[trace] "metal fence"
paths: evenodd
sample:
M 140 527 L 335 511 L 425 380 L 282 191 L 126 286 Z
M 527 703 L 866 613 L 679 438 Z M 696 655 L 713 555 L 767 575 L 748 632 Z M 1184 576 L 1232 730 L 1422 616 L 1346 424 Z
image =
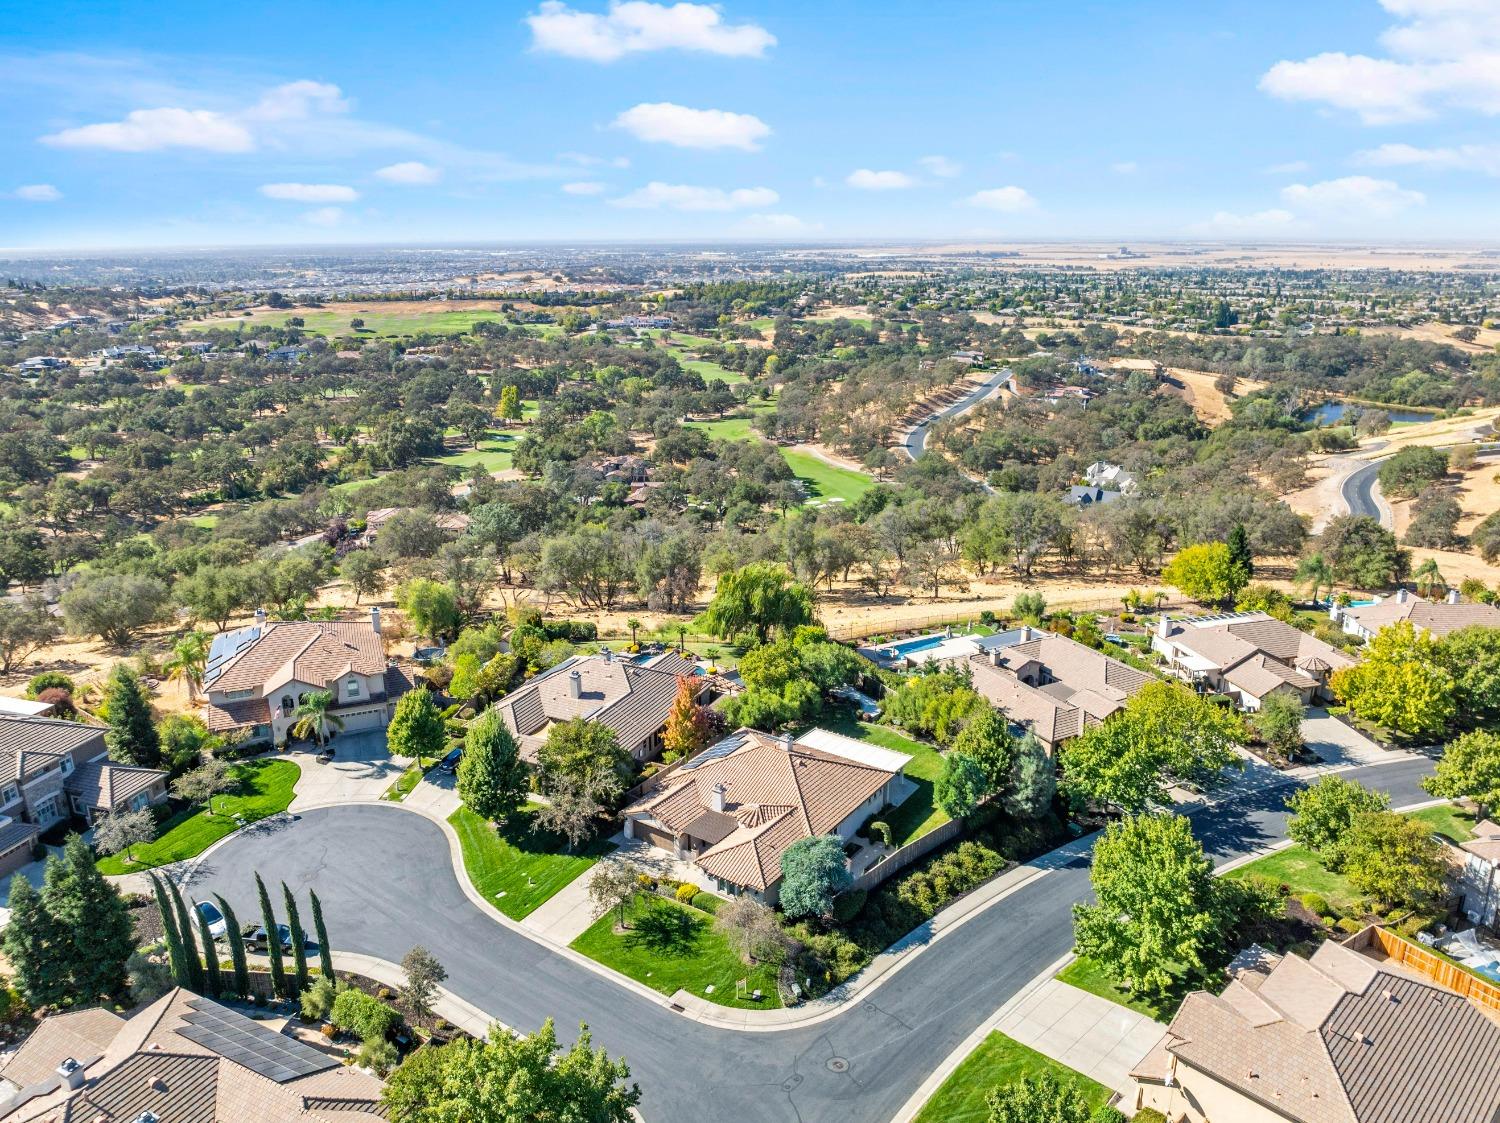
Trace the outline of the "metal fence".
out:
M 898 849 L 881 862 L 853 880 L 850 890 L 870 890 L 958 836 L 963 830 L 962 820 L 951 820 L 926 834 Z

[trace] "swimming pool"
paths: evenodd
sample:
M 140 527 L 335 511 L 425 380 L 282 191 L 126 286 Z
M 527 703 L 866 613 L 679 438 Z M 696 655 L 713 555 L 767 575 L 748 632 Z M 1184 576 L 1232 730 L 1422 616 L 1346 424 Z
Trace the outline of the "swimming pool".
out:
M 906 656 L 933 649 L 948 641 L 951 637 L 940 632 L 926 636 L 918 637 L 914 639 L 883 645 L 880 650 L 890 652 L 895 655 Z

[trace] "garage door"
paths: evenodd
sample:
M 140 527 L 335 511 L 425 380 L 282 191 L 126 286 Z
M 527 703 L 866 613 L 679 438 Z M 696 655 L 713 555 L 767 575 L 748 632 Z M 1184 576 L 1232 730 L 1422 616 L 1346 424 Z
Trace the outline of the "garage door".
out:
M 350 711 L 339 714 L 344 723 L 343 732 L 352 732 L 365 730 L 378 729 L 384 726 L 384 707 L 380 706 L 362 710 Z
M 634 837 L 664 850 L 673 851 L 675 844 L 674 836 L 670 832 L 658 827 L 654 827 L 637 820 L 634 825 L 633 832 Z

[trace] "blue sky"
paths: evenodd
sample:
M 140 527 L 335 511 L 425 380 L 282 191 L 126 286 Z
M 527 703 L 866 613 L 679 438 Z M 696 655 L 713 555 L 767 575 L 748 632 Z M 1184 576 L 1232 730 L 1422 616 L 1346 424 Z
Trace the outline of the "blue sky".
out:
M 224 3 L 10 0 L 0 36 L 0 248 L 521 240 L 1251 237 L 1269 240 L 1500 238 L 1500 4 L 1495 0 L 1352 0 L 1228 2 L 964 0 L 918 5 L 872 0 L 738 0 L 720 5 L 560 0 L 519 3 Z

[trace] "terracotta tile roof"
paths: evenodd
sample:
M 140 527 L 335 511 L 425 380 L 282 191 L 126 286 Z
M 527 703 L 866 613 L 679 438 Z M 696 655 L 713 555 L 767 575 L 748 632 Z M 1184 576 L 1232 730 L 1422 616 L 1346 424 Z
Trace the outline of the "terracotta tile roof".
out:
M 1324 673 L 1353 665 L 1357 661 L 1339 649 L 1265 613 L 1240 613 L 1192 618 L 1171 624 L 1166 641 L 1217 669 L 1229 683 L 1252 697 L 1260 698 L 1282 685 L 1290 685 L 1299 690 L 1310 690 L 1318 686 Z
M 168 773 L 161 770 L 123 764 L 101 759 L 88 762 L 76 768 L 66 779 L 64 787 L 69 794 L 77 796 L 85 807 L 99 809 L 113 809 L 166 778 Z
M 324 688 L 349 672 L 367 676 L 383 675 L 387 663 L 381 639 L 369 620 L 353 621 L 281 621 L 264 624 L 258 637 L 225 663 L 209 686 L 215 693 L 242 690 L 270 690 L 293 679 Z
M 534 761 L 550 724 L 581 717 L 599 722 L 614 731 L 621 747 L 632 751 L 666 723 L 677 688 L 677 674 L 632 664 L 624 659 L 603 655 L 570 657 L 496 703 L 506 723 L 518 740 L 524 760 Z M 570 684 L 576 671 L 580 693 L 574 698 Z
M 1461 996 L 1415 978 L 1383 969 L 1378 963 L 1340 945 L 1325 942 L 1309 961 L 1291 954 L 1279 960 L 1255 987 L 1249 974 L 1238 977 L 1219 997 L 1198 991 L 1185 998 L 1160 1047 L 1184 1063 L 1299 1123 L 1492 1123 L 1500 1114 L 1500 1027 Z M 1153 1080 L 1155 1064 L 1143 1062 L 1142 1075 Z M 1179 1073 L 1179 1081 L 1191 1091 L 1192 1078 Z
M 899 773 L 899 767 L 887 768 L 838 753 L 836 743 L 825 735 L 819 748 L 800 741 L 788 745 L 782 738 L 743 728 L 708 749 L 664 780 L 662 788 L 625 809 L 624 814 L 652 818 L 674 833 L 686 833 L 711 845 L 694 859 L 709 875 L 760 891 L 780 880 L 780 854 L 800 838 L 830 833 Z M 713 811 L 716 788 L 724 788 L 724 812 Z
M 106 1009 L 97 1008 L 58 1014 L 44 1019 L 0 1071 L 0 1076 L 20 1089 L 41 1082 L 52 1076 L 63 1059 L 70 1057 L 81 1061 L 101 1055 L 125 1023 L 124 1019 Z
M 220 703 L 206 703 L 200 710 L 200 715 L 210 730 L 214 732 L 224 732 L 236 729 L 268 724 L 271 719 L 269 705 L 263 697 L 244 700 Z

